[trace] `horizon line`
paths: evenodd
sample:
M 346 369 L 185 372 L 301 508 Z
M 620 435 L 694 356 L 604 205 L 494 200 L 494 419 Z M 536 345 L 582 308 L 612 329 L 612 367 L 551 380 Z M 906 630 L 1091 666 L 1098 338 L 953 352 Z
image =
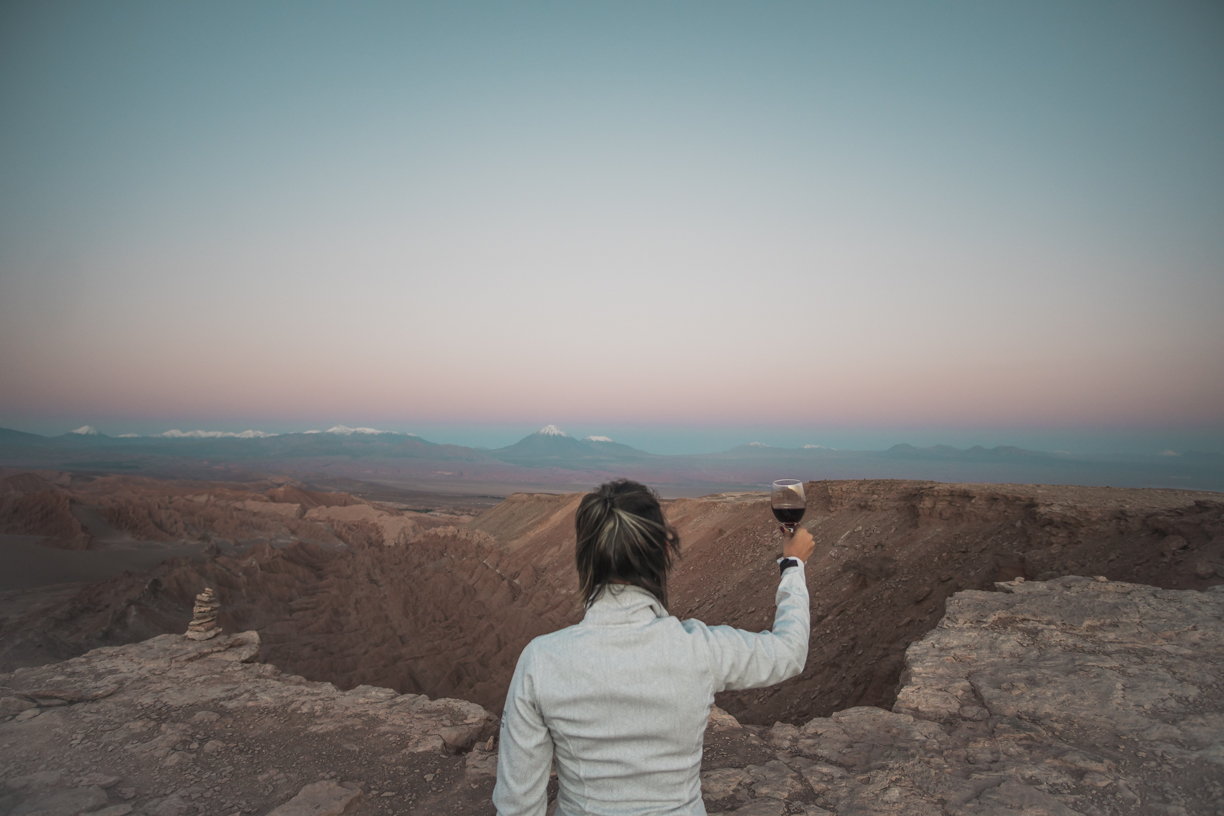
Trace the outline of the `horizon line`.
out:
M 250 441 L 284 436 L 332 434 L 338 436 L 401 436 L 433 444 L 468 448 L 474 450 L 500 450 L 534 436 L 557 436 L 578 441 L 613 442 L 609 437 L 592 435 L 580 438 L 570 436 L 553 423 L 500 448 L 429 440 L 420 434 L 406 431 L 383 430 L 367 427 L 353 427 L 337 424 L 326 430 L 313 429 L 278 432 L 268 432 L 250 429 L 240 432 L 172 429 L 158 433 L 144 434 L 128 433 L 112 435 L 101 432 L 89 424 L 55 435 L 51 435 L 0 426 L 0 430 L 39 437 L 47 440 L 76 435 L 83 438 L 100 437 L 111 439 L 184 440 L 231 439 Z M 898 448 L 930 453 L 942 449 L 962 453 L 977 450 L 989 452 L 1005 449 L 1061 457 L 1132 456 L 1166 457 L 1170 458 L 1196 454 L 1221 455 L 1207 450 L 1185 449 L 1179 452 L 1168 447 L 1156 453 L 1080 453 L 1064 450 L 1047 450 L 1007 444 L 997 444 L 989 447 L 980 443 L 963 447 L 942 443 L 920 446 L 905 442 L 897 442 L 882 448 L 864 448 L 837 447 L 810 443 L 792 447 L 752 441 L 738 443 L 716 452 L 728 452 L 737 448 L 750 447 L 797 452 L 808 451 L 821 451 L 839 453 L 886 453 Z M 652 455 L 664 457 L 677 456 L 710 455 L 689 453 L 661 453 Z M 652 452 L 641 448 L 636 449 L 646 453 Z

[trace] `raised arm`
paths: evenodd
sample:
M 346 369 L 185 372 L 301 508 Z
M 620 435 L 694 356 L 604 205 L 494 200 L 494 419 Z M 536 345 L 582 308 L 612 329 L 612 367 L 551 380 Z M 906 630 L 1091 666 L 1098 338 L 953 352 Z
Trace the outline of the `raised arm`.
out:
M 710 654 L 715 683 L 714 692 L 772 685 L 799 674 L 804 668 L 807 656 L 810 630 L 810 605 L 803 564 L 813 551 L 814 543 L 810 533 L 801 528 L 784 543 L 783 556 L 797 559 L 799 565 L 790 567 L 783 572 L 775 598 L 777 608 L 772 631 L 754 633 L 728 626 L 708 627 L 696 621 L 685 621 L 686 627 L 705 638 Z

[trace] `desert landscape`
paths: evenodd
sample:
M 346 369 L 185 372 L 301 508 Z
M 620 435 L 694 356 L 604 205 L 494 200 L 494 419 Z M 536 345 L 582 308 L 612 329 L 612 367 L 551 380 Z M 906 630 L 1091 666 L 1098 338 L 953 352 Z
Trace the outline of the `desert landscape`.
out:
M 93 666 L 118 649 L 174 650 L 192 617 L 196 595 L 211 588 L 219 605 L 217 622 L 246 665 L 273 673 L 259 676 L 319 689 L 327 705 L 412 707 L 432 699 L 445 724 L 409 718 L 391 730 L 410 740 L 461 727 L 465 736 L 408 753 L 422 775 L 433 761 L 450 769 L 412 790 L 416 807 L 462 790 L 471 812 L 484 812 L 469 791 L 487 792 L 495 723 L 519 652 L 531 638 L 581 620 L 573 561 L 573 514 L 581 494 L 514 494 L 501 501 L 460 496 L 392 495 L 385 486 L 369 486 L 382 500 L 291 483 L 187 481 L 45 472 L 15 473 L 0 479 L 8 583 L 0 597 L 0 671 L 14 701 L 43 699 L 17 688 L 64 666 Z M 718 770 L 718 734 L 733 734 L 739 770 L 771 763 L 808 797 L 769 799 L 825 807 L 792 748 L 799 736 L 832 727 L 853 712 L 913 714 L 939 696 L 920 680 L 940 668 L 915 664 L 915 647 L 950 625 L 954 605 L 1005 585 L 1013 593 L 1045 584 L 1086 581 L 1196 597 L 1224 583 L 1224 502 L 1218 494 L 1163 490 L 871 480 L 808 482 L 806 526 L 818 545 L 807 569 L 813 626 L 808 664 L 802 675 L 773 688 L 720 695 L 707 756 L 709 770 Z M 672 577 L 672 614 L 759 631 L 772 622 L 778 537 L 765 493 L 741 492 L 668 500 L 665 510 L 682 535 L 682 557 Z M 346 814 L 404 807 L 403 787 L 381 782 L 346 788 L 317 767 Z M 707 805 L 730 810 L 769 800 L 742 771 L 707 787 Z M 151 813 L 211 813 L 205 801 L 153 802 L 148 781 L 127 783 L 134 797 L 107 805 Z M 294 786 L 251 782 L 245 812 L 271 812 Z M 1192 625 L 1208 654 L 1219 654 L 1216 617 Z M 46 763 L 80 762 L 97 750 L 79 741 Z M 1150 804 L 1154 784 L 1131 778 L 1124 789 Z M 836 801 L 859 801 L 844 813 L 873 812 L 859 793 L 839 790 Z M 0 728 L 23 734 L 39 720 L 20 719 L 27 706 Z M 10 785 L 10 803 L 33 802 L 36 791 Z M 832 755 L 824 767 L 857 774 L 859 766 Z M 1115 623 L 1075 624 L 1095 638 Z M 356 754 L 385 750 L 351 736 Z M 1043 597 L 1047 616 L 1074 615 Z M 285 773 L 283 761 L 268 754 L 266 771 Z M 1044 714 L 1026 719 L 1035 728 L 1049 727 Z M 146 716 L 147 728 L 164 729 L 165 720 Z M 370 792 L 394 788 L 392 803 Z M 1213 776 L 1209 755 L 1196 773 Z M 1219 673 L 1218 657 L 1199 668 Z M 990 716 L 971 714 L 966 729 Z
M 1224 816 L 1224 4 L 1217 0 L 988 3 L 932 2 L 305 2 L 0 1 L 0 816 L 490 816 L 512 674 L 531 640 L 584 620 L 575 566 L 575 513 L 584 495 L 622 477 L 651 487 L 681 539 L 667 591 L 670 615 L 758 632 L 773 626 L 784 527 L 798 522 L 816 542 L 805 567 L 812 630 L 803 671 L 774 687 L 715 694 L 700 753 L 690 733 L 640 739 L 675 683 L 613 683 L 561 648 L 553 679 L 599 677 L 633 714 L 564 759 L 533 816 L 558 816 L 593 790 L 624 784 L 601 816 L 659 816 L 632 761 L 684 777 L 693 810 L 699 771 L 705 812 L 743 816 Z M 539 692 L 540 712 L 561 746 L 570 722 Z

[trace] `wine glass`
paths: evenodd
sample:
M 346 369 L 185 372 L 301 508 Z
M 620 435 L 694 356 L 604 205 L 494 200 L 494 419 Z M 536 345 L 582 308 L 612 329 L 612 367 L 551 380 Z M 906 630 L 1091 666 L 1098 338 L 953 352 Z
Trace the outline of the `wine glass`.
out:
M 772 486 L 771 505 L 774 516 L 789 533 L 793 534 L 798 524 L 803 518 L 806 508 L 806 501 L 802 482 L 794 479 L 781 479 L 773 482 Z

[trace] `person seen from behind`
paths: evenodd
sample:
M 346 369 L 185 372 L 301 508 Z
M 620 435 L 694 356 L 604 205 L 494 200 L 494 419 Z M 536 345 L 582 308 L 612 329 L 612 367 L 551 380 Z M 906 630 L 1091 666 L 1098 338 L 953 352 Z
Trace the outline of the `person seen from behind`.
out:
M 804 564 L 815 548 L 811 534 L 801 528 L 784 539 L 773 629 L 759 633 L 676 618 L 667 613 L 669 569 L 681 546 L 677 533 L 666 521 L 656 493 L 633 480 L 608 481 L 582 499 L 576 514 L 576 565 L 586 610 L 582 623 L 533 639 L 520 655 L 509 689 L 502 718 L 497 780 L 493 797 L 499 816 L 545 815 L 546 789 L 554 760 L 559 783 L 556 816 L 646 816 L 650 814 L 705 814 L 699 781 L 703 739 L 716 692 L 769 686 L 801 673 L 807 659 L 810 622 Z

